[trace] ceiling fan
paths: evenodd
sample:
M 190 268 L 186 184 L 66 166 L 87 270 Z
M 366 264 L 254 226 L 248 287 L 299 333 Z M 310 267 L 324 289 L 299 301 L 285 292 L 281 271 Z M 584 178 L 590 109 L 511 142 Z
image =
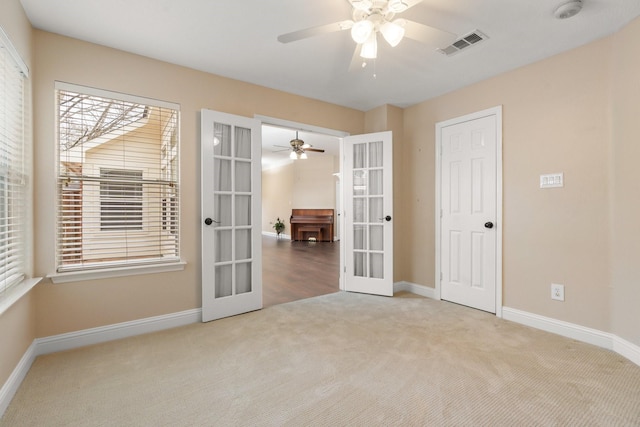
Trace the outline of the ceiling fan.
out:
M 298 131 L 296 131 L 296 137 L 290 141 L 290 148 L 282 146 L 274 145 L 277 147 L 281 147 L 287 150 L 291 149 L 290 158 L 294 160 L 297 159 L 308 159 L 306 152 L 317 152 L 322 153 L 326 151 L 324 149 L 320 149 L 314 148 L 309 144 L 306 143 L 298 137 Z M 285 151 L 283 150 L 276 150 L 279 151 Z
M 347 30 L 351 29 L 351 36 L 356 44 L 355 61 L 360 57 L 365 59 L 375 59 L 377 55 L 377 42 L 379 33 L 390 46 L 395 47 L 406 37 L 436 48 L 442 48 L 454 42 L 457 38 L 455 34 L 409 20 L 395 16 L 422 2 L 422 0 L 347 0 L 353 8 L 351 19 L 304 29 L 280 35 L 277 40 L 283 43 L 288 43 L 323 34 Z

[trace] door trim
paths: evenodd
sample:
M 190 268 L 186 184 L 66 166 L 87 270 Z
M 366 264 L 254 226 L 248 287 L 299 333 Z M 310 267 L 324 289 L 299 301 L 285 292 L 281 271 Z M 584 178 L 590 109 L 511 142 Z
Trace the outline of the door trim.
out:
M 349 132 L 326 128 L 307 124 L 258 114 L 254 114 L 254 118 L 261 121 L 262 125 L 272 125 L 302 130 L 319 133 L 339 138 L 339 171 L 338 180 L 341 181 L 339 198 L 342 202 L 340 207 L 341 213 L 335 216 L 338 220 L 337 228 L 340 238 L 339 242 L 340 254 L 339 279 L 339 290 L 345 291 L 345 256 L 344 237 L 344 204 L 342 178 L 344 150 L 344 138 L 351 135 Z
M 435 141 L 436 169 L 435 192 L 436 196 L 435 211 L 435 298 L 441 300 L 441 270 L 440 266 L 441 258 L 441 183 L 441 136 L 443 128 L 449 126 L 490 116 L 495 116 L 496 120 L 496 222 L 495 228 L 496 236 L 496 282 L 495 286 L 496 300 L 496 316 L 502 318 L 502 232 L 503 188 L 502 139 L 502 105 L 495 107 L 436 123 L 435 130 Z

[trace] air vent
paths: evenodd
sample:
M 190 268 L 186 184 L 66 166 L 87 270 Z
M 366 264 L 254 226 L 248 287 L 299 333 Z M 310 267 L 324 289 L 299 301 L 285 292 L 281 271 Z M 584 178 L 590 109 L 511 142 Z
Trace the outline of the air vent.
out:
M 484 34 L 478 30 L 476 30 L 460 38 L 450 45 L 442 49 L 437 49 L 439 52 L 448 56 L 454 55 L 460 51 L 489 38 Z

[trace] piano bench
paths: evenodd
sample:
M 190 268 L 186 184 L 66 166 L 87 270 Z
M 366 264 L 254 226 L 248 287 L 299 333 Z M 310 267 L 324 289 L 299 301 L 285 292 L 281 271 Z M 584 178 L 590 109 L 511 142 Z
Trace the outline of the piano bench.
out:
M 307 240 L 311 237 L 315 237 L 317 241 L 322 241 L 322 227 L 304 226 L 299 226 L 297 232 L 297 240 Z

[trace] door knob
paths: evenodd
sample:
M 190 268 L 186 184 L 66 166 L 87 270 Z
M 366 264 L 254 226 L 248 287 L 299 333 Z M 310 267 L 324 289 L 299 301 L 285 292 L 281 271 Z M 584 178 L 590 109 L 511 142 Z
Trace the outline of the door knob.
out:
M 387 222 L 391 221 L 392 217 L 388 215 L 384 218 Z
M 494 224 L 491 222 L 486 222 L 484 225 L 485 228 L 489 229 L 493 228 Z
M 213 222 L 214 221 L 210 218 L 206 218 L 204 222 L 205 222 L 206 225 L 211 225 Z

